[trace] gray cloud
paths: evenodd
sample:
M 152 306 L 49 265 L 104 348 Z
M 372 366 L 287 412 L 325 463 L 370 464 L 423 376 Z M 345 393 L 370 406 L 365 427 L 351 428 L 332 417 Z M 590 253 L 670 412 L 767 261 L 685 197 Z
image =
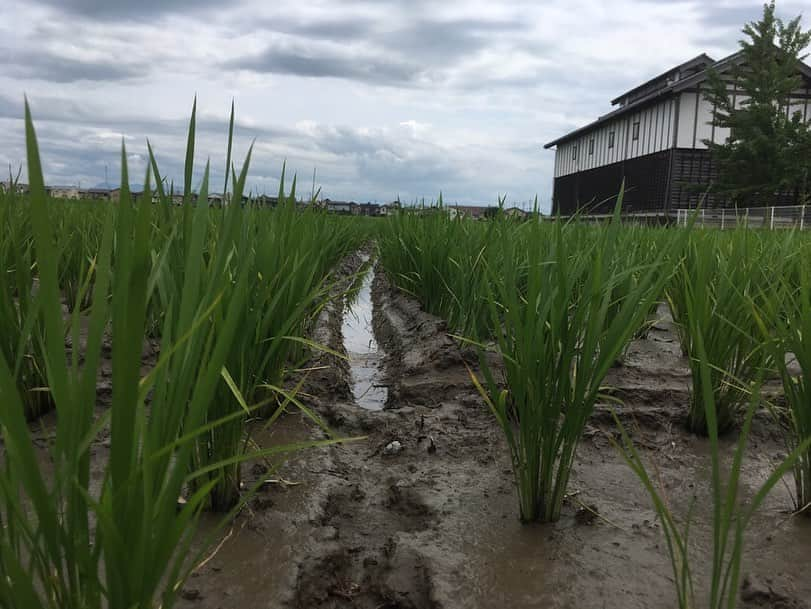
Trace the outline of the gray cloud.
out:
M 453 60 L 465 57 L 503 41 L 511 36 L 522 35 L 528 30 L 529 24 L 518 20 L 497 20 L 489 21 L 471 18 L 446 20 L 434 20 L 422 18 L 411 24 L 379 37 L 378 41 L 381 45 L 399 52 L 426 58 L 446 64 Z
M 262 73 L 273 73 L 318 78 L 330 77 L 347 79 L 370 83 L 385 84 L 405 84 L 414 82 L 422 72 L 417 65 L 389 58 L 364 54 L 347 53 L 342 56 L 333 51 L 312 47 L 302 44 L 294 45 L 272 45 L 260 54 L 229 62 L 225 67 L 242 69 Z
M 9 75 L 25 79 L 34 79 L 59 83 L 82 81 L 116 81 L 145 76 L 148 72 L 147 66 L 123 63 L 112 59 L 103 61 L 84 61 L 61 56 L 49 51 L 30 51 L 10 52 L 7 67 Z
M 331 19 L 293 19 L 283 16 L 257 21 L 248 21 L 243 25 L 262 32 L 276 32 L 294 35 L 319 40 L 344 42 L 362 39 L 373 34 L 377 30 L 373 19 L 339 17 Z
M 282 34 L 282 37 L 270 35 L 271 41 L 263 52 L 234 59 L 226 63 L 226 67 L 265 73 L 287 74 L 313 78 L 338 78 L 375 84 L 413 86 L 418 84 L 433 85 L 443 79 L 442 73 L 451 69 L 460 61 L 468 59 L 506 37 L 525 34 L 529 24 L 516 20 L 501 19 L 492 21 L 471 18 L 436 20 L 420 17 L 394 26 L 369 19 L 337 18 L 311 21 L 283 19 L 267 19 L 251 26 L 261 31 Z M 490 84 L 499 84 L 499 80 L 482 73 L 477 81 L 489 80 Z M 502 79 L 501 84 L 526 84 L 516 79 Z M 535 45 L 533 51 L 538 53 L 548 50 L 547 46 Z M 326 44 L 337 42 L 343 45 Z
M 47 181 L 92 184 L 102 182 L 105 168 L 117 176 L 122 134 L 131 157 L 133 182 L 142 178 L 148 136 L 167 179 L 181 181 L 188 119 L 193 94 L 199 94 L 196 182 L 210 154 L 214 189 L 223 179 L 228 104 L 233 96 L 237 103 L 235 158 L 241 159 L 253 137 L 258 141 L 248 183 L 257 192 L 275 192 L 282 162 L 307 182 L 315 167 L 325 196 L 355 200 L 434 197 L 442 190 L 449 201 L 488 203 L 505 190 L 513 200 L 528 201 L 537 193 L 548 204 L 554 153 L 540 149 L 542 144 L 609 111 L 609 99 L 703 50 L 719 56 L 735 50 L 742 24 L 758 16 L 762 0 L 614 0 L 609 8 L 602 0 L 513 1 L 457 0 L 440 4 L 426 0 L 319 0 L 315 2 L 240 0 L 238 10 L 225 11 L 211 0 L 6 0 L 0 2 L 0 51 L 6 70 L 0 72 L 0 167 L 17 166 L 25 156 L 22 117 L 23 92 L 29 95 L 40 141 Z M 797 13 L 808 0 L 781 0 L 780 9 L 787 17 Z
M 94 20 L 109 20 L 125 18 L 147 21 L 160 14 L 174 13 L 178 14 L 187 13 L 197 13 L 200 9 L 222 4 L 213 0 L 140 0 L 136 2 L 129 0 L 38 0 L 43 4 L 48 5 L 63 12 L 70 13 Z
M 169 118 L 158 120 L 114 112 L 89 102 L 79 102 L 53 97 L 36 95 L 28 99 L 34 121 L 38 123 L 56 123 L 112 131 L 123 134 L 143 134 L 147 136 L 154 134 L 170 135 L 182 138 L 188 133 L 189 117 Z M 249 134 L 253 137 L 267 139 L 287 139 L 299 136 L 300 132 L 292 128 L 279 125 L 251 125 L 240 120 L 235 120 L 235 132 Z M 15 119 L 22 119 L 24 115 L 24 100 L 22 96 L 14 97 L 0 92 L 0 118 Z M 228 125 L 227 120 L 220 120 L 204 114 L 198 114 L 196 121 L 196 131 L 210 134 L 227 133 Z M 191 103 L 189 103 L 189 115 L 191 110 Z

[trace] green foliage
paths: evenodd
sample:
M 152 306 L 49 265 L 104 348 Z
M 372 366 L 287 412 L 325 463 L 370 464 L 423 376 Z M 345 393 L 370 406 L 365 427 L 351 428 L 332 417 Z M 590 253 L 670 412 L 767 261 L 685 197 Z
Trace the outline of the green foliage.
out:
M 479 223 L 463 217 L 451 218 L 444 207 L 405 210 L 391 217 L 386 222 L 379 237 L 380 257 L 381 263 L 399 288 L 419 299 L 427 311 L 447 319 L 454 331 L 473 336 L 486 336 L 488 332 L 488 316 L 484 285 L 486 279 L 484 261 L 487 257 L 490 268 L 495 267 L 499 249 L 493 247 L 496 236 L 494 222 Z
M 5 452 L 0 488 L 4 522 L 0 539 L 0 560 L 5 577 L 0 582 L 0 603 L 4 606 L 79 608 L 108 606 L 149 608 L 159 601 L 170 607 L 176 593 L 175 585 L 183 567 L 193 524 L 206 493 L 197 494 L 180 511 L 176 505 L 187 477 L 187 465 L 192 443 L 176 439 L 198 427 L 222 365 L 224 346 L 230 342 L 232 329 L 215 335 L 204 328 L 190 334 L 199 341 L 186 341 L 164 351 L 153 375 L 140 379 L 141 349 L 151 267 L 148 261 L 150 202 L 105 211 L 102 241 L 93 266 L 95 278 L 82 365 L 76 347 L 70 362 L 65 360 L 63 318 L 58 277 L 59 255 L 54 246 L 54 227 L 45 193 L 33 124 L 26 108 L 26 130 L 31 191 L 30 213 L 40 286 L 35 298 L 42 317 L 44 358 L 50 388 L 58 413 L 55 445 L 50 452 L 51 470 L 43 469 L 29 437 L 18 392 L 5 357 L 0 358 L 0 393 L 4 397 L 0 414 Z M 90 483 L 90 444 L 101 423 L 92 420 L 102 337 L 109 321 L 113 328 L 113 375 L 115 387 L 110 415 L 111 456 L 100 492 L 92 491 Z M 76 311 L 70 321 L 71 336 L 78 338 L 82 321 Z M 186 373 L 170 380 L 164 372 L 169 366 Z M 154 389 L 150 416 L 146 416 L 145 396 Z M 122 147 L 122 184 L 127 184 L 126 157 Z M 197 320 L 188 318 L 189 329 Z
M 220 210 L 191 205 L 190 178 L 192 170 L 194 122 L 192 118 L 187 156 L 185 204 L 181 209 L 170 207 L 151 148 L 144 195 L 134 202 L 128 190 L 127 155 L 122 144 L 121 196 L 118 205 L 70 207 L 47 199 L 33 124 L 26 104 L 26 135 L 31 196 L 23 201 L 8 195 L 0 203 L 0 261 L 3 271 L 0 281 L 0 429 L 3 447 L 0 488 L 0 607 L 80 609 L 172 607 L 181 585 L 200 556 L 190 551 L 199 514 L 206 507 L 235 503 L 218 495 L 243 460 L 337 440 L 265 448 L 252 454 L 244 451 L 244 417 L 262 405 L 246 403 L 245 396 L 265 382 L 277 416 L 297 399 L 281 387 L 290 350 L 273 345 L 300 345 L 308 317 L 324 303 L 323 280 L 335 258 L 354 244 L 355 231 L 345 226 L 335 234 L 340 244 L 322 242 L 330 230 L 324 217 L 308 219 L 299 227 L 291 217 L 232 205 Z M 55 440 L 44 456 L 32 441 L 25 416 L 34 414 L 30 396 L 41 386 L 57 410 Z M 96 418 L 96 389 L 103 343 L 111 337 L 113 394 L 111 408 Z M 99 481 L 91 476 L 92 445 L 101 430 L 110 425 L 110 454 Z M 147 331 L 160 338 L 160 354 L 149 374 L 142 376 L 142 342 Z M 233 200 L 240 201 L 248 169 L 247 159 L 239 175 L 232 174 Z M 158 205 L 152 205 L 151 175 L 158 190 Z M 287 238 L 278 252 L 266 241 Z M 87 239 L 68 238 L 66 234 L 78 229 Z M 206 167 L 200 195 L 209 188 Z M 65 293 L 77 307 L 64 307 Z M 247 497 L 243 494 L 225 522 Z M 70 339 L 70 356 L 66 358 L 66 336 Z
M 764 5 L 762 20 L 745 25 L 743 32 L 749 40 L 741 40 L 741 62 L 731 68 L 728 77 L 711 71 L 706 97 L 714 108 L 713 125 L 730 130 L 731 136 L 725 144 L 706 142 L 718 163 L 719 177 L 714 190 L 741 206 L 773 205 L 779 195 L 791 194 L 797 203 L 807 202 L 811 189 L 811 131 L 801 112 L 788 112 L 791 93 L 804 86 L 798 71 L 799 63 L 805 58 L 801 54 L 811 41 L 811 31 L 803 32 L 799 16 L 787 24 L 775 16 L 775 3 Z M 736 101 L 745 100 L 736 107 Z M 732 85 L 736 94 L 731 94 Z
M 677 252 L 685 237 L 684 231 L 655 231 L 621 226 L 618 215 L 608 227 L 569 223 L 515 222 L 501 215 L 486 223 L 452 218 L 439 209 L 401 214 L 389 220 L 380 240 L 382 265 L 401 288 L 417 296 L 427 310 L 447 318 L 452 329 L 479 345 L 483 382 L 474 379 L 507 437 L 519 493 L 521 518 L 525 521 L 558 519 L 579 437 L 596 401 L 604 378 L 633 335 L 643 330 L 674 265 L 665 256 L 678 258 Z M 491 367 L 486 345 L 494 342 L 503 362 L 503 376 L 500 367 Z
M 811 274 L 806 263 L 808 248 L 806 243 L 804 247 L 795 247 L 795 255 L 783 258 L 784 272 L 779 274 L 768 290 L 764 291 L 756 311 L 759 325 L 762 331 L 761 339 L 772 350 L 774 363 L 781 377 L 787 409 L 778 411 L 785 426 L 788 450 L 794 451 L 811 441 Z M 795 507 L 811 517 L 811 448 L 798 452 L 793 468 L 795 487 Z M 796 375 L 791 365 L 793 361 L 800 369 Z
M 675 274 L 666 289 L 666 295 L 674 321 L 677 326 L 683 351 L 688 358 L 692 376 L 692 389 L 688 425 L 692 431 L 704 435 L 709 433 L 703 383 L 709 378 L 719 433 L 727 432 L 734 425 L 737 415 L 748 401 L 752 382 L 759 370 L 767 364 L 768 352 L 763 348 L 752 303 L 762 293 L 769 278 L 762 271 L 758 235 L 743 229 L 729 233 L 705 232 L 698 231 L 692 236 Z M 697 349 L 699 344 L 710 367 L 709 376 L 704 376 Z
M 710 445 L 712 510 L 712 558 L 709 570 L 701 564 L 701 571 L 709 573 L 710 588 L 706 605 L 696 601 L 693 574 L 700 571 L 690 553 L 690 528 L 693 505 L 682 527 L 652 480 L 640 455 L 618 417 L 614 416 L 621 438 L 618 445 L 622 454 L 649 494 L 662 526 L 672 567 L 679 609 L 687 609 L 704 606 L 714 609 L 734 609 L 737 604 L 745 532 L 753 516 L 769 493 L 791 469 L 802 454 L 806 454 L 811 446 L 811 438 L 800 444 L 774 471 L 745 503 L 739 497 L 741 471 L 753 417 L 759 401 L 759 391 L 763 373 L 755 380 L 732 462 L 728 472 L 721 471 L 721 451 L 717 430 L 720 426 L 710 379 L 714 369 L 704 350 L 700 335 L 696 341 L 696 358 L 700 363 L 700 373 L 704 378 L 701 384 Z
M 167 253 L 153 251 L 152 258 L 164 271 L 156 278 L 157 292 L 152 302 L 153 331 L 179 336 L 183 330 L 175 325 L 191 311 L 200 312 L 218 298 L 225 307 L 238 300 L 236 329 L 226 355 L 224 372 L 204 418 L 204 424 L 228 419 L 197 437 L 191 468 L 207 472 L 192 480 L 192 489 L 202 489 L 214 484 L 206 505 L 216 511 L 228 511 L 240 502 L 241 460 L 233 457 L 245 454 L 249 444 L 245 428 L 249 404 L 263 404 L 262 413 L 273 414 L 280 405 L 296 405 L 315 421 L 318 417 L 279 391 L 288 375 L 308 355 L 302 347 L 309 325 L 330 295 L 325 282 L 333 266 L 348 252 L 358 247 L 364 232 L 358 224 L 339 221 L 312 208 L 299 213 L 295 204 L 295 175 L 289 195 L 285 190 L 285 168 L 281 174 L 278 209 L 273 210 L 241 205 L 251 152 L 239 174 L 231 168 L 230 204 L 215 209 L 201 203 L 191 206 L 192 192 L 185 192 L 183 210 L 173 209 L 171 199 L 163 192 L 157 163 L 150 147 L 150 164 L 157 177 L 158 195 L 157 242 L 168 239 Z M 185 183 L 190 189 L 193 164 L 196 124 L 193 107 L 189 128 Z M 208 166 L 197 199 L 206 202 L 208 193 Z M 218 308 L 210 316 L 216 327 L 226 323 Z M 232 147 L 233 106 L 228 139 L 229 160 Z
M 34 419 L 52 407 L 51 396 L 47 386 L 42 339 L 42 326 L 36 295 L 39 286 L 35 281 L 34 263 L 36 259 L 29 212 L 24 203 L 15 196 L 15 188 L 0 196 L 0 260 L 3 264 L 0 274 L 0 352 L 10 367 L 28 419 Z
M 622 233 L 618 205 L 613 222 L 585 241 L 580 226 L 557 223 L 543 246 L 543 230 L 537 222 L 528 224 L 528 242 L 534 244 L 526 258 L 526 268 L 504 264 L 496 274 L 489 272 L 488 300 L 491 322 L 503 363 L 505 390 L 484 349 L 480 349 L 480 366 L 486 382 L 479 387 L 507 439 L 519 494 L 521 521 L 556 521 L 559 517 L 581 434 L 599 396 L 603 380 L 660 293 L 673 267 L 666 260 L 683 245 L 684 231 L 673 231 L 657 256 L 641 265 L 619 268 L 613 261 L 621 259 Z M 514 240 L 509 238 L 510 226 L 502 224 L 497 228 L 505 260 L 522 259 Z

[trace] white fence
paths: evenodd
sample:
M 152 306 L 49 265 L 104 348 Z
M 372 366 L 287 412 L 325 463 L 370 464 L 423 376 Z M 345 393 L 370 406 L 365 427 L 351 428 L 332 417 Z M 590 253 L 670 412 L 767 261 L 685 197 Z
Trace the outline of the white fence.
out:
M 805 205 L 796 206 L 746 208 L 742 209 L 703 209 L 699 211 L 684 209 L 673 210 L 677 225 L 686 225 L 692 216 L 697 213 L 696 226 L 730 229 L 738 227 L 777 229 L 789 229 L 796 228 L 800 230 L 811 229 L 811 206 Z

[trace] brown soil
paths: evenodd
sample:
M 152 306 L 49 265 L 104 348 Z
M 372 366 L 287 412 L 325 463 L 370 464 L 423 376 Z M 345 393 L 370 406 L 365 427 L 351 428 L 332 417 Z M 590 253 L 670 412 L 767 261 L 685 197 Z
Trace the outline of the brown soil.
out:
M 364 411 L 352 402 L 347 363 L 327 354 L 319 358 L 305 385 L 308 401 L 340 437 L 364 437 L 353 443 L 299 452 L 268 474 L 261 462 L 244 468 L 247 486 L 261 477 L 273 479 L 249 504 L 186 585 L 179 606 L 184 609 L 323 608 L 406 609 L 518 607 L 598 609 L 671 608 L 677 605 L 664 537 L 646 492 L 608 440 L 615 432 L 609 409 L 616 408 L 648 461 L 676 513 L 683 514 L 696 501 L 691 536 L 700 605 L 711 558 L 708 442 L 683 431 L 690 381 L 673 329 L 662 321 L 643 339 L 635 341 L 607 381 L 624 406 L 600 405 L 589 424 L 579 450 L 563 516 L 557 524 L 525 526 L 518 523 L 517 500 L 505 444 L 494 421 L 470 382 L 465 360 L 475 370 L 472 354 L 461 352 L 442 321 L 422 311 L 417 302 L 393 289 L 381 271 L 373 284 L 375 335 L 383 350 L 388 399 L 384 411 Z M 742 607 L 811 608 L 811 580 L 806 573 L 811 557 L 811 518 L 791 517 L 788 485 L 776 488 L 755 518 L 746 538 Z M 746 501 L 785 452 L 777 427 L 765 416 L 757 416 L 744 468 L 743 493 Z M 300 414 L 291 414 L 268 431 L 257 426 L 253 437 L 262 446 L 323 437 L 322 432 Z M 314 338 L 340 352 L 342 305 L 325 308 L 314 331 Z M 734 447 L 734 436 L 722 442 L 728 459 Z M 396 440 L 403 449 L 393 454 L 385 448 Z M 355 257 L 342 269 L 348 274 L 359 262 Z M 204 521 L 201 536 L 215 524 L 211 517 Z

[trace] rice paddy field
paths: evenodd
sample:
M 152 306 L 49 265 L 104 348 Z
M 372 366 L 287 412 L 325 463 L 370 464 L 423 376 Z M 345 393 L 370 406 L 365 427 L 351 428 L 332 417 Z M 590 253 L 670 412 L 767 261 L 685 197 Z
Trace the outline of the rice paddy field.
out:
M 183 206 L 172 205 L 152 151 L 144 196 L 129 203 L 126 152 L 122 150 L 121 203 L 57 201 L 46 198 L 33 120 L 26 116 L 30 195 L 0 198 L 0 526 L 0 608 L 320 608 L 407 609 L 471 607 L 689 608 L 811 607 L 811 270 L 811 241 L 802 233 L 624 225 L 618 212 L 610 223 L 452 219 L 442 208 L 409 210 L 381 220 L 340 217 L 296 205 L 295 180 L 281 180 L 278 208 L 192 205 L 192 187 L 205 202 L 210 170 L 194 185 L 194 115 L 190 124 Z M 240 202 L 250 171 L 250 155 L 237 161 L 224 187 Z

